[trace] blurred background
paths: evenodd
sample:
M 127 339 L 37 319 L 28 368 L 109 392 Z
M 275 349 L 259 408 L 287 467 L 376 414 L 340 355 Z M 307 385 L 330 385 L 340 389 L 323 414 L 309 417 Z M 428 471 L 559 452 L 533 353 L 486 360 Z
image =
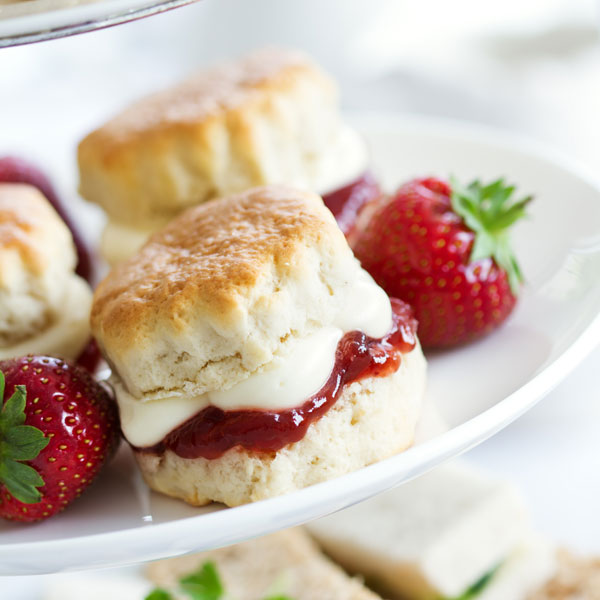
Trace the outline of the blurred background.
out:
M 600 5 L 594 0 L 512 0 L 491 4 L 469 0 L 412 2 L 408 0 L 202 0 L 196 4 L 141 21 L 77 37 L 29 46 L 5 49 L 0 52 L 0 144 L 18 144 L 31 133 L 34 140 L 54 138 L 58 150 L 72 152 L 72 142 L 130 100 L 181 78 L 197 67 L 266 44 L 280 44 L 304 48 L 336 76 L 341 85 L 343 106 L 349 109 L 398 111 L 437 115 L 482 122 L 525 133 L 557 146 L 594 168 L 599 158 L 600 120 L 596 117 L 600 106 Z
M 592 0 L 505 0 L 499 4 L 472 0 L 420 0 L 202 0 L 196 4 L 134 23 L 76 37 L 29 46 L 0 50 L 0 153 L 15 153 L 39 160 L 59 181 L 62 188 L 75 195 L 75 147 L 79 138 L 131 100 L 172 83 L 198 67 L 267 43 L 298 47 L 307 51 L 340 81 L 343 105 L 346 110 L 411 113 L 440 116 L 490 125 L 530 137 L 573 158 L 597 179 L 600 162 L 600 4 Z M 595 353 L 533 411 L 500 434 L 468 454 L 471 461 L 515 481 L 526 494 L 538 529 L 577 550 L 600 553 L 600 522 L 597 512 L 600 495 L 599 383 L 600 352 Z

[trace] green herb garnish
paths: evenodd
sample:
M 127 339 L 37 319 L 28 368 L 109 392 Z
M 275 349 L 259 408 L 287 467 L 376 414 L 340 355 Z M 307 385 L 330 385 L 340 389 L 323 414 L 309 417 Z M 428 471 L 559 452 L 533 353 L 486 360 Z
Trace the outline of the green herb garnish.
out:
M 485 574 L 470 587 L 462 594 L 458 597 L 445 599 L 446 600 L 475 600 L 477 597 L 483 590 L 491 581 L 497 572 L 501 565 L 498 565 L 492 569 Z
M 225 600 L 225 590 L 215 564 L 209 561 L 204 563 L 197 571 L 180 578 L 177 591 L 191 600 Z M 171 593 L 161 588 L 154 588 L 145 598 L 145 600 L 174 600 Z M 275 595 L 264 598 L 264 600 L 293 600 L 286 595 Z

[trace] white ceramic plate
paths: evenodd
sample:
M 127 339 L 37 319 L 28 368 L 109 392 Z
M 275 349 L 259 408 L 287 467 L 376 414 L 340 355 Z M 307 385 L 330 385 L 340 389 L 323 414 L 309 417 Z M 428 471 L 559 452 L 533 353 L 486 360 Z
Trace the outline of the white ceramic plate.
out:
M 413 447 L 404 453 L 351 474 L 281 497 L 233 509 L 214 506 L 197 509 L 148 491 L 138 475 L 126 447 L 94 486 L 62 515 L 34 526 L 0 523 L 0 574 L 28 574 L 136 563 L 229 544 L 305 522 L 343 508 L 406 481 L 488 438 L 530 408 L 582 360 L 600 338 L 600 187 L 563 159 L 531 143 L 486 129 L 442 121 L 364 115 L 354 120 L 371 145 L 374 168 L 387 190 L 409 177 L 428 174 L 455 175 L 464 180 L 504 175 L 519 185 L 520 192 L 536 194 L 529 219 L 515 230 L 515 242 L 528 283 L 516 311 L 502 329 L 474 345 L 430 356 L 428 403 L 436 406 L 450 429 Z
M 197 0 L 0 0 L 0 48 L 53 39 L 95 30 L 145 17 L 191 3 Z

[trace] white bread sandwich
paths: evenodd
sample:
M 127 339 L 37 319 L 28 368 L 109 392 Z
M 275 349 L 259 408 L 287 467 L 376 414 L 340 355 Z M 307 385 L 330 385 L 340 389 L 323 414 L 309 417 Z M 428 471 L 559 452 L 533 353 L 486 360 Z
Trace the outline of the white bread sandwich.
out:
M 416 323 L 407 304 L 389 298 L 359 266 L 334 218 L 317 195 L 285 187 L 273 186 L 253 189 L 191 208 L 151 238 L 136 256 L 116 267 L 95 291 L 91 320 L 93 333 L 111 367 L 124 435 L 132 446 L 145 479 L 152 488 L 198 506 L 213 501 L 237 505 L 282 494 L 332 478 L 398 453 L 412 444 L 425 384 L 425 362 L 416 337 Z
M 337 87 L 330 77 L 301 52 L 273 48 L 256 51 L 243 58 L 200 72 L 176 86 L 139 101 L 83 139 L 78 150 L 81 196 L 104 207 L 109 219 L 102 242 L 102 254 L 112 265 L 131 255 L 150 235 L 185 209 L 216 197 L 267 184 L 286 184 L 323 193 L 339 189 L 362 175 L 368 166 L 366 146 L 358 134 L 343 122 L 340 114 Z
M 512 487 L 484 476 L 474 469 L 455 464 L 440 467 L 416 480 L 364 503 L 309 524 L 309 530 L 327 554 L 352 573 L 360 574 L 377 589 L 383 590 L 387 596 L 412 600 L 522 600 L 552 574 L 555 566 L 554 549 L 532 533 L 522 501 Z
M 43 195 L 36 188 L 22 184 L 3 184 L 0 188 L 0 359 L 22 356 L 30 353 L 51 355 L 72 359 L 77 358 L 89 340 L 90 334 L 88 321 L 92 295 L 89 285 L 75 273 L 76 252 L 70 231 Z

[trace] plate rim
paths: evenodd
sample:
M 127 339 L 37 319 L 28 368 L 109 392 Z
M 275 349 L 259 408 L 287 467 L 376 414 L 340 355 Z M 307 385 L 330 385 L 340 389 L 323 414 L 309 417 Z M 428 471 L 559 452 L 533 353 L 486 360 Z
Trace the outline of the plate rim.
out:
M 122 24 L 161 13 L 197 2 L 200 0 L 126 0 L 99 0 L 95 2 L 76 5 L 66 5 L 26 15 L 19 15 L 0 18 L 0 49 L 53 40 L 98 30 Z
M 0 558 L 35 552 L 46 552 L 51 548 L 54 553 L 71 552 L 109 539 L 115 547 L 121 542 L 129 543 L 128 536 L 136 536 L 135 546 L 141 548 L 153 538 L 163 538 L 166 531 L 172 538 L 188 538 L 192 529 L 202 530 L 197 525 L 198 520 L 210 518 L 209 529 L 217 530 L 226 523 L 229 527 L 242 526 L 246 520 L 263 524 L 271 514 L 282 515 L 278 521 L 238 536 L 224 536 L 220 544 L 198 545 L 197 550 L 226 545 L 252 537 L 301 524 L 371 497 L 423 474 L 451 457 L 455 457 L 491 437 L 529 410 L 576 368 L 600 343 L 600 305 L 596 313 L 562 352 L 516 390 L 486 410 L 455 427 L 409 450 L 335 479 L 323 482 L 287 495 L 212 513 L 187 517 L 163 523 L 141 525 L 124 529 L 56 540 L 0 544 Z M 600 179 L 594 176 L 582 165 L 560 151 L 524 135 L 472 122 L 420 115 L 365 111 L 353 111 L 349 117 L 363 129 L 372 127 L 374 123 L 389 128 L 427 128 L 446 135 L 458 135 L 494 147 L 502 146 L 510 151 L 518 150 L 536 158 L 543 159 L 587 184 L 597 192 L 600 200 Z M 180 555 L 195 550 L 185 549 L 172 549 L 150 559 L 146 553 L 143 558 L 111 561 L 99 560 L 67 570 L 79 570 L 97 566 L 105 567 L 136 564 L 150 560 Z M 329 491 L 335 487 L 350 487 L 353 493 L 343 499 Z M 42 568 L 17 573 L 0 570 L 0 574 L 27 574 L 56 572 Z M 328 498 L 328 508 L 322 513 L 318 507 L 322 498 Z M 284 506 L 303 507 L 303 516 L 298 517 L 297 512 Z M 426 465 L 412 470 L 402 463 Z M 362 481 L 356 486 L 348 482 L 358 478 Z

